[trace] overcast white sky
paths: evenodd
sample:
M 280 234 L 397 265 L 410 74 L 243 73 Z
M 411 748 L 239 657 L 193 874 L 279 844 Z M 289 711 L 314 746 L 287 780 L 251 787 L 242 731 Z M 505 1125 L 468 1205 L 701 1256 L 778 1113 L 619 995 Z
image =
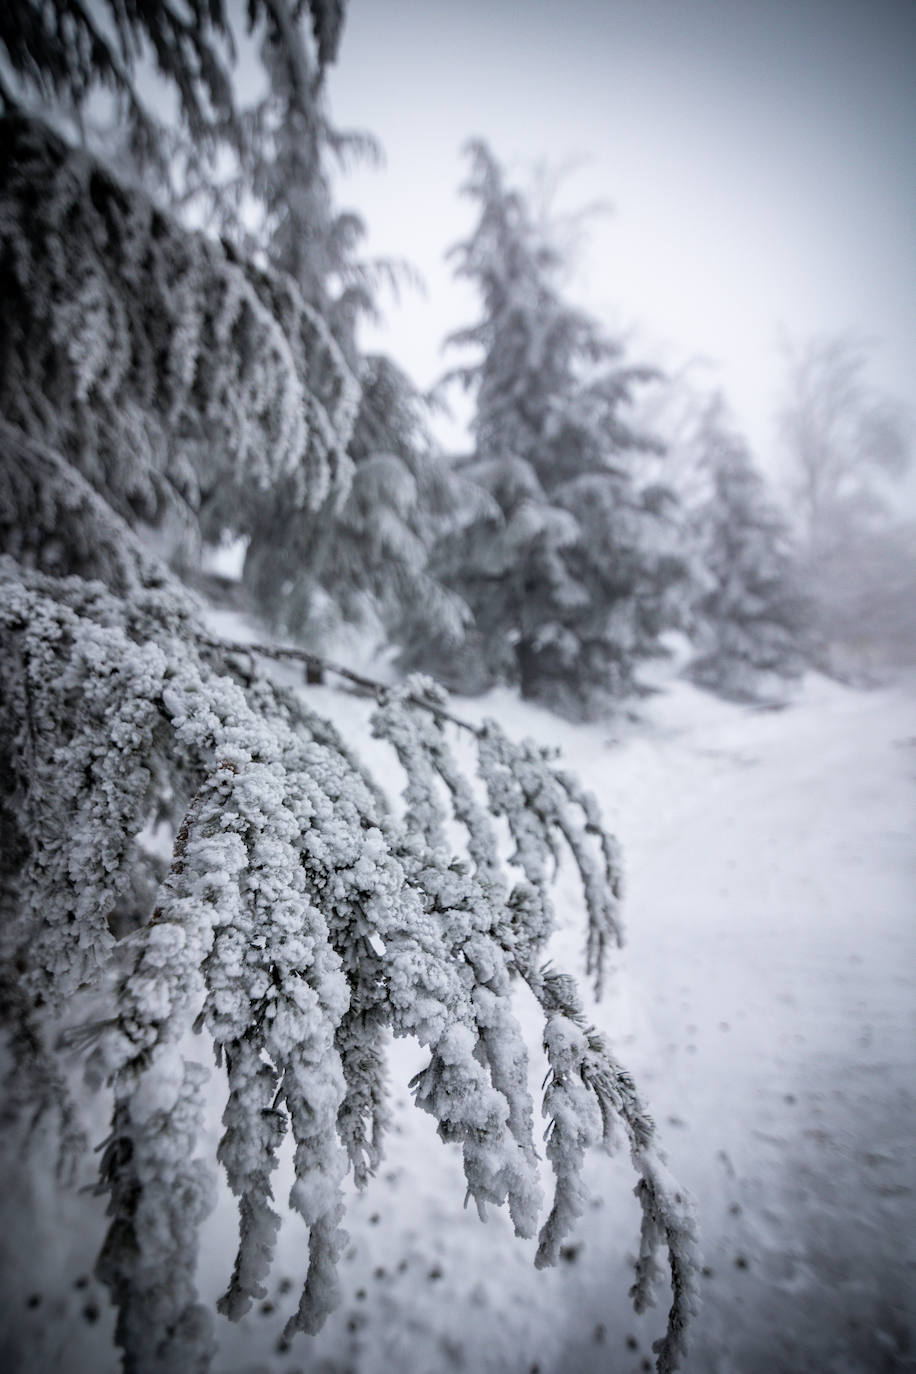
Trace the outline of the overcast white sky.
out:
M 452 281 L 442 253 L 468 230 L 474 211 L 457 193 L 466 169 L 459 150 L 469 136 L 483 136 L 513 176 L 524 182 L 537 161 L 587 160 L 565 185 L 564 204 L 609 199 L 614 214 L 595 221 L 572 292 L 613 329 L 635 330 L 633 351 L 663 358 L 673 369 L 698 354 L 716 361 L 708 382 L 722 384 L 762 461 L 768 462 L 774 441 L 771 417 L 781 376 L 778 336 L 853 330 L 875 341 L 872 380 L 913 405 L 916 346 L 916 0 L 476 0 L 350 0 L 339 63 L 328 77 L 333 116 L 339 125 L 367 127 L 381 139 L 387 156 L 386 170 L 353 172 L 340 189 L 341 204 L 360 209 L 369 224 L 369 251 L 408 256 L 428 280 L 429 296 L 392 309 L 382 341 L 424 386 L 442 371 L 442 335 L 476 316 L 475 298 Z

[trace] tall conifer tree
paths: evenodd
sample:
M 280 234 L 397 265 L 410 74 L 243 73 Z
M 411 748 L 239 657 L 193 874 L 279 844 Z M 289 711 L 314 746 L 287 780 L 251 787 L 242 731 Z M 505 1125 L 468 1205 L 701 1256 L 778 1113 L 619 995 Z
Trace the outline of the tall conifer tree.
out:
M 458 273 L 478 287 L 484 311 L 479 323 L 452 336 L 450 343 L 476 349 L 477 359 L 450 374 L 474 392 L 473 452 L 459 468 L 489 494 L 491 503 L 442 550 L 441 576 L 468 601 L 476 626 L 459 663 L 443 654 L 438 666 L 455 685 L 473 689 L 501 680 L 519 684 L 522 694 L 575 713 L 587 713 L 634 688 L 639 664 L 659 651 L 659 635 L 673 619 L 671 590 L 683 573 L 672 538 L 671 496 L 659 487 L 641 487 L 633 460 L 658 446 L 629 425 L 627 411 L 638 385 L 656 375 L 651 369 L 627 363 L 620 345 L 606 336 L 592 317 L 564 301 L 556 281 L 563 259 L 535 224 L 523 195 L 506 185 L 501 169 L 484 143 L 470 146 L 471 175 L 465 189 L 478 205 L 479 219 L 470 238 L 454 250 Z

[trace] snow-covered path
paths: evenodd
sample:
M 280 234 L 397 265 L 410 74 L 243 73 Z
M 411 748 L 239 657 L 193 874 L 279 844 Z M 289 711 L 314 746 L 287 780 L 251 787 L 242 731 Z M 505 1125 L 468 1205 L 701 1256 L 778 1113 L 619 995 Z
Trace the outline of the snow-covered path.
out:
M 607 780 L 596 779 L 624 843 L 630 877 L 625 1021 L 634 1040 L 625 1052 L 656 1112 L 676 1171 L 696 1196 L 705 1238 L 704 1310 L 694 1332 L 691 1371 L 873 1371 L 916 1368 L 916 749 L 916 700 L 904 689 L 856 694 L 815 679 L 787 712 L 758 714 L 714 703 L 682 686 L 651 704 L 647 724 L 607 760 Z M 555 1368 L 628 1369 L 624 1355 L 586 1357 L 580 1341 Z

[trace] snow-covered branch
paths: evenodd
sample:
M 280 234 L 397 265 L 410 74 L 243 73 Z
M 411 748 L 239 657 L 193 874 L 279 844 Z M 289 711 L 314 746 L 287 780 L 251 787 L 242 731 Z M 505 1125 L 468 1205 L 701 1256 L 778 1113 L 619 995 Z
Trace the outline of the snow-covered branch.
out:
M 295 1150 L 289 1205 L 309 1230 L 302 1294 L 286 1333 L 317 1330 L 338 1301 L 345 1175 L 364 1187 L 381 1159 L 388 1116 L 385 1067 L 387 1037 L 411 1036 L 429 1056 L 411 1086 L 444 1140 L 461 1144 L 467 1193 L 480 1210 L 506 1205 L 519 1236 L 539 1234 L 542 1192 L 525 1042 L 512 989 L 525 980 L 544 1010 L 554 1204 L 540 1232 L 539 1264 L 550 1263 L 582 1207 L 581 1157 L 607 1140 L 616 1117 L 629 1137 L 645 1217 L 635 1299 L 646 1301 L 659 1245 L 669 1250 L 675 1298 L 659 1368 L 672 1368 L 690 1298 L 690 1225 L 629 1079 L 583 1023 L 573 984 L 540 972 L 556 922 L 550 870 L 570 861 L 580 880 L 587 927 L 585 968 L 599 990 L 607 946 L 620 941 L 621 862 L 592 797 L 538 744 L 511 742 L 494 722 L 468 726 L 429 677 L 385 687 L 328 663 L 323 666 L 377 698 L 370 726 L 403 774 L 402 806 L 301 692 L 279 684 L 259 660 L 320 661 L 307 649 L 222 642 L 206 628 L 199 603 L 145 547 L 136 528 L 169 486 L 202 511 L 204 494 L 238 531 L 283 490 L 292 520 L 345 490 L 355 386 L 329 331 L 288 278 L 241 263 L 202 236 L 190 234 L 43 127 L 15 116 L 5 120 L 0 163 L 0 261 L 10 325 L 0 339 L 0 869 L 0 987 L 16 990 L 2 1005 L 11 1101 L 30 1117 L 58 1100 L 73 1055 L 83 1055 L 87 1088 L 110 1091 L 113 1115 L 99 1170 L 110 1221 L 97 1272 L 111 1291 L 126 1374 L 206 1371 L 214 1346 L 212 1318 L 199 1302 L 194 1281 L 199 1228 L 212 1200 L 212 1162 L 203 1156 L 201 1120 L 208 1070 L 186 1055 L 194 1029 L 212 1046 L 224 1118 L 217 1159 L 239 1204 L 239 1247 L 218 1310 L 235 1320 L 263 1293 L 280 1221 L 272 1190 L 280 1145 L 289 1134 Z M 78 1103 L 65 1096 L 60 1113 L 65 1152 L 80 1150 Z M 456 737 L 477 750 L 477 779 L 463 765 Z

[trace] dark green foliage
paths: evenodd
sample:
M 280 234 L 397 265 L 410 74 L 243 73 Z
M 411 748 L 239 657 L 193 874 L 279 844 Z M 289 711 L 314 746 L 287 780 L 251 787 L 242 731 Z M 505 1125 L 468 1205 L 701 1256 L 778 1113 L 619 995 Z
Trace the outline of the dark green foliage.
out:
M 360 398 L 347 452 L 347 486 L 329 487 L 324 498 L 306 512 L 290 497 L 289 481 L 275 485 L 260 499 L 258 517 L 250 522 L 243 580 L 259 613 L 277 629 L 319 647 L 354 632 L 371 645 L 388 639 L 399 643 L 430 626 L 450 643 L 460 641 L 466 612 L 459 598 L 443 588 L 427 570 L 429 547 L 445 515 L 456 508 L 458 490 L 428 439 L 419 398 L 407 378 L 388 357 L 362 355 L 356 339 L 359 319 L 377 314 L 378 291 L 385 284 L 395 289 L 413 274 L 401 262 L 363 260 L 359 251 L 366 228 L 358 215 L 335 208 L 330 171 L 332 161 L 345 162 L 352 156 L 380 160 L 380 150 L 369 134 L 339 132 L 330 121 L 322 86 L 321 48 L 313 54 L 300 29 L 281 4 L 273 5 L 260 54 L 268 77 L 268 93 L 245 117 L 252 132 L 241 161 L 240 185 L 254 196 L 261 218 L 246 243 L 265 253 L 273 268 L 292 277 L 305 300 L 321 315 L 359 386 Z M 229 511 L 213 534 L 234 528 Z

